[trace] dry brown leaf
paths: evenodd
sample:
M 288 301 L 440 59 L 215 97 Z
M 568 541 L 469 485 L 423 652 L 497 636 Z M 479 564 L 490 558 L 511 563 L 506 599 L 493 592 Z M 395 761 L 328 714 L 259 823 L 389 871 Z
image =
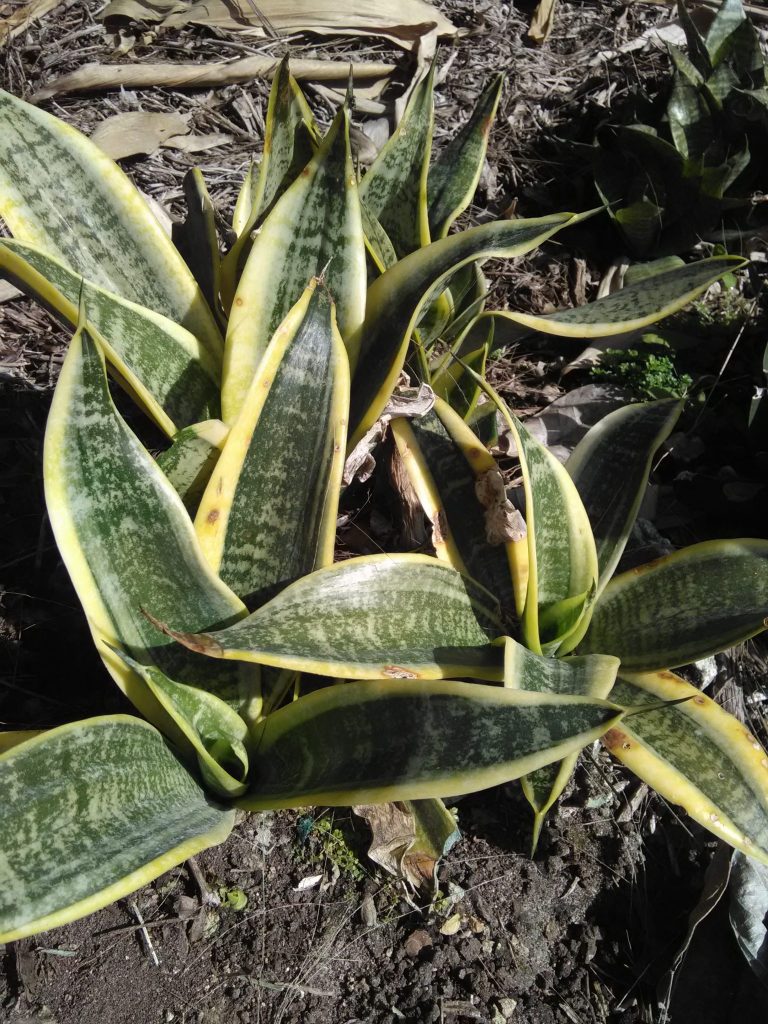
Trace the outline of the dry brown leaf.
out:
M 77 70 L 52 81 L 32 97 L 34 103 L 68 92 L 114 89 L 123 87 L 138 88 L 165 86 L 198 88 L 249 81 L 255 78 L 271 79 L 280 64 L 279 60 L 260 55 L 227 62 L 200 63 L 154 64 L 143 62 L 119 65 L 86 64 Z M 352 78 L 368 80 L 387 77 L 394 69 L 393 65 L 379 62 L 359 63 L 313 60 L 296 60 L 291 62 L 291 72 L 296 79 L 347 82 L 351 68 Z
M 403 861 L 416 838 L 416 832 L 413 817 L 401 804 L 391 802 L 377 805 L 360 805 L 353 807 L 354 812 L 367 821 L 371 830 L 372 838 L 368 854 L 371 859 L 389 873 L 400 879 L 405 878 Z
M 4 46 L 12 38 L 25 31 L 28 26 L 61 4 L 63 0 L 30 0 L 26 3 L 0 2 L 0 47 Z
M 557 2 L 557 0 L 540 0 L 540 1 L 534 12 L 528 33 L 528 38 L 536 45 L 543 45 L 551 33 L 554 23 L 554 18 Z
M 115 161 L 138 154 L 150 154 L 156 151 L 166 140 L 186 134 L 188 130 L 188 117 L 177 112 L 163 113 L 137 112 L 129 112 L 108 117 L 97 126 L 90 139 Z
M 364 35 L 384 38 L 411 51 L 424 36 L 443 37 L 456 36 L 457 30 L 449 20 L 425 0 L 355 0 L 355 4 L 341 4 L 336 0 L 259 0 L 258 4 L 225 0 L 204 0 L 191 4 L 176 0 L 112 0 L 99 16 L 103 18 L 122 16 L 135 20 L 159 22 L 165 27 L 177 27 L 192 23 L 262 37 L 310 32 L 322 35 Z
M 477 478 L 475 484 L 475 493 L 484 510 L 486 539 L 490 545 L 496 546 L 509 542 L 521 541 L 526 535 L 526 524 L 521 514 L 508 499 L 504 480 L 499 470 L 493 468 Z
M 197 153 L 228 144 L 233 141 L 234 137 L 230 135 L 221 133 L 211 133 L 206 135 L 194 135 L 190 134 L 174 136 L 167 139 L 162 143 L 162 148 L 170 148 L 189 153 Z

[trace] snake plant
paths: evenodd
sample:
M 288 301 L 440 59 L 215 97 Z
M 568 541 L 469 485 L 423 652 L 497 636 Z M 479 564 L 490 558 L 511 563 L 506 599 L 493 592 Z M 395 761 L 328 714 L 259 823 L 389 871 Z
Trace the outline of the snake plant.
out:
M 220 259 L 209 198 L 199 172 L 188 178 L 189 217 L 174 234 L 187 263 L 126 176 L 80 134 L 45 112 L 0 92 L 0 214 L 14 237 L 0 240 L 0 270 L 76 327 L 54 395 L 43 452 L 46 501 L 54 534 L 105 667 L 138 713 L 99 717 L 46 730 L 1 732 L 0 942 L 71 921 L 127 894 L 193 853 L 227 838 L 237 809 L 424 799 L 439 813 L 438 799 L 540 771 L 596 739 L 628 729 L 624 705 L 606 700 L 620 663 L 611 651 L 594 651 L 593 638 L 617 630 L 608 595 L 595 602 L 596 555 L 574 539 L 573 570 L 545 585 L 517 541 L 508 586 L 491 558 L 455 567 L 438 556 L 394 553 L 334 562 L 334 539 L 344 456 L 382 412 L 404 367 L 431 372 L 425 338 L 462 341 L 480 306 L 469 269 L 488 256 L 513 257 L 528 252 L 577 219 L 573 214 L 494 222 L 451 234 L 448 229 L 472 196 L 500 83 L 493 83 L 457 140 L 429 167 L 433 76 L 416 89 L 402 126 L 359 182 L 349 144 L 349 103 L 345 103 L 323 138 L 284 62 L 271 93 L 262 163 L 247 176 L 234 216 L 239 241 Z M 691 266 L 629 298 L 533 321 L 537 328 L 584 337 L 632 329 L 684 303 L 734 264 L 716 259 Z M 154 459 L 120 415 L 111 395 L 108 373 L 168 437 L 168 448 Z M 584 624 L 588 608 L 598 628 L 579 639 L 589 653 L 554 659 Z M 560 486 L 557 509 L 586 537 L 585 518 Z M 526 585 L 547 599 L 536 614 L 519 604 Z M 536 509 L 537 537 L 546 538 L 547 511 Z M 632 701 L 642 703 L 646 690 L 632 676 Z M 473 441 L 479 466 L 491 457 Z
M 761 174 L 763 159 L 759 155 L 768 145 L 768 69 L 759 34 L 743 10 L 742 0 L 723 0 L 704 37 L 700 34 L 684 2 L 677 0 L 678 17 L 687 39 L 687 54 L 670 42 L 668 46 L 674 72 L 665 111 L 654 122 L 605 127 L 599 134 L 593 153 L 595 180 L 600 196 L 631 252 L 639 257 L 682 252 L 715 230 L 726 213 L 749 207 L 748 191 L 765 191 L 765 180 Z
M 519 636 L 525 649 L 555 664 L 567 664 L 608 654 L 619 660 L 618 671 L 560 677 L 554 670 L 520 683 L 520 648 L 509 640 L 504 678 L 507 687 L 599 697 L 626 707 L 682 699 L 680 704 L 626 719 L 603 734 L 602 741 L 616 756 L 671 802 L 682 805 L 700 824 L 748 854 L 768 863 L 768 757 L 744 725 L 671 670 L 728 648 L 764 630 L 768 605 L 768 541 L 751 539 L 708 541 L 621 573 L 615 574 L 645 491 L 653 457 L 677 421 L 683 403 L 671 399 L 629 406 L 609 414 L 587 433 L 563 467 L 527 430 L 486 383 L 480 383 L 502 414 L 515 441 L 523 477 L 525 520 L 510 506 L 495 462 L 461 418 L 439 399 L 427 418 L 392 422 L 396 443 L 432 526 L 436 556 L 460 571 L 482 578 L 507 611 L 508 623 L 519 622 Z M 535 811 L 534 848 L 545 816 L 569 780 L 577 755 L 525 776 L 522 785 Z M 224 635 L 237 633 L 239 625 L 224 630 Z

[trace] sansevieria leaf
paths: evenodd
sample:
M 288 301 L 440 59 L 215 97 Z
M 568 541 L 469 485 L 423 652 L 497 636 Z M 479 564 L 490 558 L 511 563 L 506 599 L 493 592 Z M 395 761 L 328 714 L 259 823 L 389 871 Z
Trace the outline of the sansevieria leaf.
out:
M 94 284 L 151 309 L 188 328 L 212 354 L 222 353 L 221 337 L 213 317 L 190 271 L 144 200 L 121 169 L 87 138 L 66 123 L 0 90 L 0 214 L 15 238 L 49 253 Z
M 174 435 L 172 445 L 156 457 L 157 464 L 181 498 L 189 513 L 194 515 L 220 454 L 228 434 L 228 429 L 218 418 L 197 423 L 185 428 Z
M 4 753 L 24 742 L 37 736 L 42 734 L 45 730 L 9 730 L 0 732 L 0 754 Z
M 707 288 L 725 275 L 745 265 L 745 260 L 735 255 L 709 258 L 660 273 L 585 305 L 544 315 L 535 315 L 509 311 L 486 313 L 482 317 L 493 317 L 500 323 L 506 321 L 543 333 L 576 338 L 594 338 L 630 332 L 644 328 L 676 312 L 703 293 Z
M 565 465 L 576 486 L 589 517 L 595 539 L 600 574 L 597 591 L 604 588 L 620 559 L 646 489 L 653 457 L 661 444 L 670 434 L 682 411 L 682 402 L 667 399 L 655 402 L 627 405 L 610 413 L 591 428 L 575 448 Z
M 427 179 L 433 127 L 433 91 L 436 65 L 434 61 L 428 74 L 414 89 L 402 118 L 395 131 L 383 147 L 360 183 L 360 200 L 373 216 L 386 234 L 399 258 L 430 242 L 427 202 Z
M 314 158 L 271 210 L 259 231 L 239 283 L 232 308 L 226 342 L 222 404 L 224 422 L 231 424 L 236 419 L 261 359 L 274 332 L 303 293 L 311 278 L 322 275 L 335 303 L 339 329 L 343 337 L 356 331 L 363 319 L 365 307 L 366 272 L 365 248 L 357 189 L 349 142 L 349 114 L 346 106 L 340 110 Z
M 397 262 L 397 256 L 391 241 L 378 220 L 365 205 L 361 203 L 361 212 L 366 248 L 376 267 L 382 273 Z
M 554 652 L 586 613 L 597 582 L 598 566 L 594 539 L 588 517 L 575 485 L 562 465 L 553 454 L 536 440 L 489 385 L 483 382 L 483 388 L 504 417 L 517 446 L 524 483 L 528 554 L 528 574 L 527 591 L 522 623 L 524 642 L 537 654 Z
M 191 168 L 184 177 L 183 188 L 187 207 L 185 221 L 173 223 L 172 230 L 173 242 L 195 278 L 208 305 L 215 315 L 219 312 L 219 297 L 221 289 L 221 258 L 216 227 L 215 209 L 208 192 L 202 172 L 199 168 Z
M 695 820 L 731 845 L 768 864 L 768 755 L 744 725 L 696 688 L 670 671 L 641 674 L 624 674 L 623 666 L 610 698 L 632 708 L 689 697 L 674 706 L 630 716 L 605 734 L 603 742 L 612 753 L 671 803 L 681 805 Z
M 150 608 L 197 629 L 230 623 L 245 614 L 245 606 L 206 565 L 186 509 L 170 483 L 117 413 L 111 399 L 101 356 L 87 330 L 81 326 L 71 343 L 54 396 L 45 436 L 44 471 L 46 497 L 53 532 L 105 662 L 120 686 L 145 715 L 166 729 L 169 719 L 143 682 L 105 649 L 102 640 L 126 651 L 143 664 L 155 664 L 172 679 L 210 689 L 250 716 L 252 702 L 258 697 L 257 678 L 246 671 L 211 672 L 211 661 L 183 653 L 149 622 L 142 609 Z
M 421 555 L 389 554 L 355 558 L 317 571 L 292 584 L 252 614 L 226 629 L 197 633 L 168 630 L 180 642 L 210 657 L 239 660 L 345 678 L 438 678 L 466 676 L 500 681 L 503 673 L 503 649 L 492 642 L 503 633 L 496 601 L 482 586 L 431 557 Z M 168 624 L 175 625 L 171 612 L 167 615 Z
M 546 658 L 535 655 L 510 638 L 506 638 L 504 686 L 543 693 L 568 694 L 604 699 L 608 696 L 615 681 L 620 662 L 617 658 L 601 655 L 565 658 Z M 578 750 L 522 777 L 522 788 L 535 813 L 531 849 L 535 851 L 546 814 L 562 793 L 572 774 L 578 758 Z
M 252 247 L 252 234 L 258 223 L 311 160 L 317 141 L 317 131 L 312 113 L 298 84 L 290 74 L 288 60 L 286 56 L 281 62 L 273 80 L 267 111 L 262 159 L 257 169 L 252 166 L 249 170 L 236 206 L 233 226 L 239 236 L 223 262 L 223 296 L 225 308 L 229 311 L 239 276 Z
M 609 653 L 621 658 L 623 671 L 639 672 L 683 665 L 726 649 L 763 631 L 768 613 L 768 541 L 752 539 L 705 541 L 614 577 L 596 603 L 588 631 L 578 648 L 579 653 Z
M 500 221 L 482 225 L 437 241 L 405 257 L 374 281 L 368 290 L 364 324 L 347 340 L 353 372 L 350 448 L 358 442 L 384 409 L 404 363 L 409 341 L 423 307 L 438 286 L 446 281 L 454 272 L 472 261 L 493 256 L 516 257 L 533 249 L 574 219 L 574 214 L 565 213 L 530 220 Z
M 505 637 L 504 684 L 508 688 L 528 690 L 535 692 L 567 695 L 596 696 L 598 690 L 609 692 L 616 678 L 620 663 L 618 658 L 608 655 L 591 655 L 562 658 L 543 657 L 534 653 L 510 637 Z
M 97 331 L 107 358 L 118 376 L 163 431 L 171 435 L 188 425 L 219 416 L 220 359 L 212 354 L 185 328 L 145 307 L 139 306 L 88 282 L 59 260 L 36 248 L 14 240 L 2 239 L 0 243 L 0 271 L 74 326 L 78 323 L 79 305 L 82 298 L 89 324 Z
M 142 665 L 123 653 L 122 658 L 146 683 L 149 689 L 179 727 L 194 749 L 202 777 L 211 793 L 226 799 L 240 795 L 245 791 L 249 765 L 248 748 L 250 741 L 247 724 L 231 707 L 213 694 L 195 687 L 175 682 L 155 667 Z
M 349 398 L 349 371 L 347 354 L 336 324 L 333 302 L 324 285 L 314 280 L 275 334 L 258 369 L 239 416 L 231 430 L 201 502 L 194 525 L 204 553 L 212 569 L 250 605 L 261 603 L 277 588 L 333 561 L 338 499 L 345 454 Z
M 0 790 L 3 794 L 3 828 L 0 840 L 0 942 L 7 942 L 73 921 L 124 897 L 196 853 L 224 841 L 234 825 L 234 812 L 220 807 L 205 794 L 152 726 L 130 716 L 116 715 L 69 724 L 37 736 L 0 756 Z
M 257 174 L 252 174 L 249 217 L 243 233 L 253 229 L 258 220 L 276 201 L 310 160 L 318 140 L 317 129 L 312 112 L 299 85 L 290 73 L 289 60 L 284 57 L 273 80 L 267 111 L 262 159 Z
M 506 782 L 577 750 L 620 722 L 623 711 L 611 703 L 579 697 L 532 693 L 478 684 L 400 680 L 370 680 L 328 687 L 299 699 L 266 719 L 257 736 L 253 785 L 238 804 L 251 810 L 318 803 L 334 806 L 459 795 Z
M 429 170 L 427 187 L 429 220 L 431 235 L 435 238 L 444 237 L 457 217 L 464 211 L 471 201 L 477 187 L 483 167 L 490 130 L 500 100 L 504 74 L 499 72 L 490 82 L 483 91 L 469 119 L 458 134 L 443 149 Z
M 432 411 L 424 416 L 407 420 L 399 417 L 391 422 L 391 430 L 406 469 L 426 514 L 432 523 L 432 539 L 437 556 L 458 570 L 483 583 L 496 597 L 506 618 L 514 617 L 516 607 L 513 574 L 520 547 L 526 550 L 523 565 L 527 564 L 527 548 L 524 521 L 505 500 L 503 479 L 494 459 L 463 421 L 444 402 L 437 400 Z M 516 522 L 518 526 L 517 540 L 509 539 Z M 482 504 L 477 489 L 486 501 Z

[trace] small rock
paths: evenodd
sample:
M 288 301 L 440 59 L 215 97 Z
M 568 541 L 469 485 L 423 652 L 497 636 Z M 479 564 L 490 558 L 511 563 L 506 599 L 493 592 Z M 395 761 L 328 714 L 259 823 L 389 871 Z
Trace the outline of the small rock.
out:
M 456 934 L 459 930 L 461 926 L 461 916 L 459 913 L 455 913 L 448 918 L 440 928 L 440 933 L 443 935 L 448 936 Z
M 416 958 L 424 947 L 432 946 L 432 939 L 428 932 L 422 929 L 413 932 L 406 940 L 404 944 L 404 949 L 407 955 L 412 958 Z
M 362 921 L 365 927 L 370 928 L 374 927 L 377 922 L 377 911 L 371 894 L 367 894 L 362 901 L 360 912 Z
M 498 1015 L 505 1024 L 510 1020 L 517 1006 L 517 1001 L 510 997 L 504 997 L 496 1000 L 495 1009 Z

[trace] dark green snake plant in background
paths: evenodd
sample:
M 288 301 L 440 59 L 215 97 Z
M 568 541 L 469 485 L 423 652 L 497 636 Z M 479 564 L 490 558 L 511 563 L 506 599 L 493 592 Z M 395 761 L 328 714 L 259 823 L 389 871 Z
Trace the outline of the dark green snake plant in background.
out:
M 226 839 L 237 809 L 421 800 L 424 819 L 447 821 L 440 799 L 522 777 L 539 819 L 563 786 L 580 748 L 600 738 L 649 782 L 735 846 L 768 860 L 768 778 L 763 755 L 737 722 L 667 670 L 759 632 L 768 608 L 767 545 L 760 541 L 722 542 L 686 550 L 641 572 L 612 579 L 655 452 L 678 412 L 665 403 L 617 412 L 589 433 L 564 470 L 502 406 L 518 444 L 527 495 L 524 519 L 510 511 L 495 462 L 471 429 L 491 340 L 479 259 L 522 256 L 577 219 L 573 214 L 494 222 L 451 234 L 450 227 L 474 194 L 502 81 L 491 82 L 468 125 L 430 166 L 433 75 L 417 88 L 398 130 L 360 181 L 351 158 L 348 103 L 322 136 L 285 63 L 272 86 L 262 163 L 248 174 L 235 211 L 236 245 L 220 259 L 211 204 L 199 171 L 188 178 L 189 219 L 174 233 L 188 265 L 124 174 L 78 131 L 0 92 L 0 213 L 14 238 L 0 240 L 0 270 L 76 327 L 55 393 L 45 438 L 45 497 L 53 530 L 105 666 L 141 716 L 109 715 L 41 731 L 0 733 L 0 942 L 74 920 L 134 890 L 199 850 Z M 333 563 L 335 530 L 345 456 L 384 412 L 404 367 L 440 396 L 431 414 L 393 425 L 394 434 L 434 528 L 434 555 L 390 553 Z M 720 257 L 681 268 L 588 307 L 544 317 L 502 314 L 525 327 L 578 338 L 634 330 L 678 308 L 740 262 Z M 154 460 L 114 407 L 107 371 L 168 436 L 169 447 Z M 468 353 L 466 339 L 488 338 Z

